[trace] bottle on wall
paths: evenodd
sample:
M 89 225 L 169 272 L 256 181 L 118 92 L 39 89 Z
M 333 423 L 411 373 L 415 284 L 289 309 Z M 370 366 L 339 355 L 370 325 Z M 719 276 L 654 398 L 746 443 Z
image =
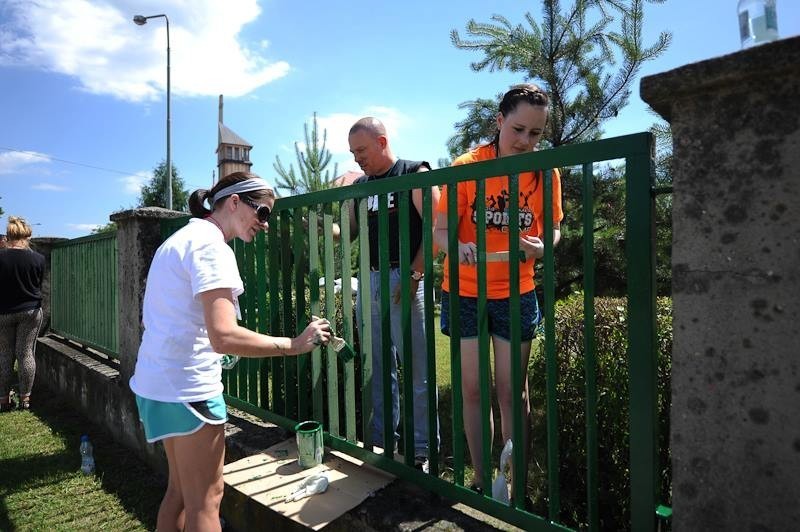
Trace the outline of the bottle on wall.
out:
M 743 49 L 779 39 L 778 34 L 776 0 L 738 0 L 738 14 L 741 44 Z

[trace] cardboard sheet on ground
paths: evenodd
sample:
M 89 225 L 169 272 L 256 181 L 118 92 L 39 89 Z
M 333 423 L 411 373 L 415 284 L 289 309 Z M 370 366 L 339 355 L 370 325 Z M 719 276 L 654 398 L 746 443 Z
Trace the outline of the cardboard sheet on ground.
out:
M 263 453 L 250 456 L 224 466 L 223 474 L 226 483 L 249 497 L 307 527 L 318 530 L 356 506 L 373 493 L 389 484 L 395 478 L 389 474 L 344 454 L 326 449 L 322 464 L 308 469 L 301 469 L 297 463 L 297 449 L 295 440 L 291 439 L 272 446 Z M 284 502 L 287 496 L 294 492 L 305 478 L 325 472 L 330 483 L 326 492 L 292 502 Z

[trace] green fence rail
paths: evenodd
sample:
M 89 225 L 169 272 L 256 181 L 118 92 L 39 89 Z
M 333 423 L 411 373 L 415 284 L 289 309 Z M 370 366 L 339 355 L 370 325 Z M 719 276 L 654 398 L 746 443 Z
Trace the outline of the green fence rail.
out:
M 51 330 L 62 336 L 105 353 L 114 358 L 118 358 L 118 338 L 117 243 L 116 232 L 109 232 L 75 239 L 55 244 L 51 256 Z
M 544 312 L 545 324 L 544 344 L 547 372 L 547 515 L 535 515 L 524 510 L 522 496 L 509 507 L 464 486 L 465 453 L 461 405 L 460 331 L 456 319 L 451 325 L 451 361 L 452 411 L 437 414 L 452 419 L 451 471 L 443 472 L 443 458 L 436 447 L 430 449 L 431 474 L 413 468 L 413 453 L 395 456 L 388 422 L 381 442 L 371 442 L 371 344 L 382 339 L 371 338 L 369 287 L 369 247 L 388 241 L 387 194 L 398 192 L 401 214 L 410 201 L 410 189 L 423 189 L 425 279 L 432 279 L 433 266 L 431 186 L 478 180 L 480 191 L 485 177 L 509 175 L 511 197 L 515 197 L 520 171 L 543 170 L 545 199 L 552 197 L 552 168 L 576 168 L 583 185 L 585 346 L 586 380 L 586 462 L 588 530 L 600 530 L 597 497 L 602 485 L 598 465 L 597 387 L 594 336 L 594 262 L 592 204 L 593 164 L 622 159 L 626 167 L 626 197 L 627 325 L 630 405 L 630 525 L 633 530 L 655 530 L 659 495 L 657 450 L 655 310 L 654 189 L 652 166 L 652 135 L 643 133 L 344 187 L 277 200 L 267 235 L 260 234 L 252 244 L 232 243 L 246 287 L 240 301 L 245 326 L 263 333 L 292 336 L 300 333 L 312 314 L 333 318 L 335 333 L 357 347 L 360 356 L 344 364 L 325 346 L 298 357 L 243 360 L 223 376 L 228 403 L 291 430 L 298 421 L 313 419 L 323 423 L 327 445 L 438 493 L 462 502 L 526 530 L 562 530 L 559 480 L 558 355 L 555 349 L 554 292 L 554 264 L 551 201 L 545 200 Z M 366 235 L 367 202 L 358 200 L 376 195 L 382 236 L 375 243 L 360 237 L 354 250 L 347 238 L 333 239 L 334 223 L 340 224 L 343 236 L 349 234 L 349 206 L 356 201 L 360 234 Z M 403 331 L 408 335 L 410 310 L 408 261 L 401 261 Z M 450 208 L 451 291 L 457 294 L 456 225 Z M 521 446 L 514 446 L 513 492 L 525 492 Z M 433 286 L 425 282 L 425 317 L 430 347 L 434 331 Z M 408 407 L 401 417 L 401 450 L 412 446 L 413 418 Z M 514 393 L 513 441 L 522 441 L 521 393 Z M 358 277 L 363 317 L 354 316 L 350 276 Z M 488 359 L 482 367 L 481 411 L 488 416 Z M 381 292 L 388 300 L 388 254 L 381 253 Z M 434 397 L 436 369 L 432 354 L 428 362 L 429 397 Z M 513 389 L 521 390 L 522 377 L 519 363 L 511 363 Z M 511 257 L 518 253 L 518 224 L 510 224 Z M 400 355 L 406 375 L 411 373 L 411 341 Z M 430 434 L 435 434 L 436 401 L 429 400 Z M 408 257 L 409 231 L 400 231 L 401 253 Z M 512 361 L 520 362 L 520 342 L 511 342 Z M 519 266 L 511 261 L 511 287 L 519 281 Z M 518 314 L 520 296 L 512 291 L 511 309 Z M 512 339 L 520 336 L 520 321 L 512 319 Z M 178 227 L 178 220 L 163 224 L 165 236 Z M 451 298 L 451 316 L 458 316 L 458 298 Z M 485 451 L 483 471 L 492 472 L 490 457 Z M 518 220 L 516 203 L 511 202 L 510 220 Z M 488 346 L 485 329 L 480 333 L 479 345 Z M 484 239 L 480 239 L 479 258 L 485 258 Z M 411 388 L 401 385 L 401 403 Z M 383 341 L 384 358 L 390 356 L 387 342 Z M 333 279 L 343 278 L 339 294 Z M 489 449 L 487 430 L 484 431 L 484 449 Z M 388 330 L 388 316 L 382 320 L 382 330 Z M 485 294 L 480 297 L 479 308 L 485 308 Z

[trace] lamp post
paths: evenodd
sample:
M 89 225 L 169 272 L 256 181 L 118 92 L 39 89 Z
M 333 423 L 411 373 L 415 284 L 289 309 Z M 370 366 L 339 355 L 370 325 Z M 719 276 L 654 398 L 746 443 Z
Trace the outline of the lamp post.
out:
M 170 96 L 170 55 L 169 32 L 169 20 L 166 14 L 157 14 L 159 15 L 147 16 L 137 15 L 133 17 L 133 22 L 140 26 L 146 24 L 149 19 L 164 17 L 166 24 L 167 48 L 167 86 L 166 84 L 167 98 L 166 145 L 167 194 L 167 203 L 166 207 L 171 210 L 173 206 L 172 199 L 172 175 L 171 152 L 171 137 L 170 133 L 171 129 Z

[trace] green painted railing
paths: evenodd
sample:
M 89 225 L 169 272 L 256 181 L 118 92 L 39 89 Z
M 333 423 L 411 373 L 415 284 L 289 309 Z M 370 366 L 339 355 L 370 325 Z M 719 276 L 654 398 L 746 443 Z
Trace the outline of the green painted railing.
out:
M 51 256 L 51 329 L 58 334 L 117 358 L 118 354 L 117 324 L 118 320 L 117 265 L 117 232 L 109 232 L 75 239 L 55 244 Z
M 326 444 L 441 495 L 455 499 L 526 530 L 565 530 L 560 522 L 558 383 L 554 311 L 554 266 L 551 201 L 545 200 L 544 314 L 547 379 L 547 516 L 526 513 L 520 496 L 512 508 L 464 487 L 465 461 L 458 320 L 452 320 L 450 341 L 452 410 L 437 412 L 452 419 L 452 472 L 442 475 L 442 461 L 437 448 L 430 448 L 430 475 L 414 469 L 412 452 L 402 458 L 394 457 L 390 422 L 380 442 L 371 442 L 371 343 L 370 302 L 369 247 L 388 241 L 387 193 L 398 192 L 400 213 L 407 213 L 411 189 L 423 188 L 425 279 L 433 279 L 432 206 L 430 187 L 477 179 L 480 195 L 485 177 L 509 174 L 510 197 L 517 197 L 519 172 L 544 170 L 544 198 L 552 197 L 552 168 L 576 167 L 583 184 L 584 283 L 586 390 L 587 521 L 589 530 L 599 530 L 598 494 L 601 484 L 598 466 L 597 386 L 594 329 L 593 163 L 623 159 L 626 166 L 626 196 L 627 322 L 630 404 L 630 502 L 632 530 L 654 530 L 658 503 L 656 389 L 654 203 L 651 134 L 643 133 L 344 187 L 277 200 L 268 234 L 258 236 L 253 244 L 233 243 L 246 289 L 240 300 L 244 325 L 257 331 L 290 336 L 300 333 L 312 314 L 333 317 L 335 332 L 357 347 L 361 356 L 344 364 L 326 347 L 298 357 L 243 360 L 224 376 L 228 403 L 291 430 L 299 420 L 314 419 L 324 423 Z M 349 239 L 334 240 L 333 224 L 340 224 L 343 236 L 349 234 L 348 210 L 353 201 L 377 195 L 381 236 L 378 243 L 359 237 L 357 250 L 351 250 Z M 401 354 L 405 374 L 411 374 L 409 231 L 400 231 L 402 325 L 406 347 Z M 449 243 L 451 293 L 458 293 L 455 195 L 450 194 Z M 516 391 L 522 386 L 519 320 L 511 320 L 512 383 Z M 435 353 L 433 287 L 425 282 L 425 316 L 429 353 Z M 513 492 L 525 493 L 522 446 L 514 446 Z M 382 309 L 387 309 L 389 294 L 389 260 L 385 246 L 380 246 Z M 513 393 L 513 441 L 523 441 L 521 393 Z M 401 419 L 401 448 L 413 448 L 413 418 L 408 407 Z M 481 363 L 481 411 L 486 419 L 489 409 L 488 356 Z M 354 263 L 363 310 L 361 323 L 353 316 L 353 297 L 349 281 Z M 429 414 L 435 414 L 436 364 L 433 356 L 428 357 Z M 490 486 L 489 430 L 484 431 L 484 486 Z M 358 201 L 359 234 L 367 235 L 367 201 Z M 518 255 L 518 225 L 510 225 L 510 256 Z M 511 260 L 510 285 L 519 283 L 519 265 Z M 512 315 L 519 313 L 519 294 L 511 292 Z M 484 228 L 483 202 L 477 202 L 479 231 Z M 485 325 L 479 335 L 479 345 L 489 351 Z M 411 397 L 410 381 L 400 387 L 402 397 Z M 509 220 L 518 220 L 518 206 L 512 201 Z M 451 316 L 458 316 L 458 298 L 451 298 Z M 382 351 L 389 357 L 388 333 L 383 335 Z M 429 434 L 435 434 L 435 415 L 429 415 Z M 335 293 L 334 281 L 343 277 L 341 295 Z M 390 328 L 387 312 L 381 318 L 382 331 Z M 484 238 L 479 240 L 479 259 L 485 258 Z M 485 277 L 485 267 L 479 267 L 479 284 Z M 408 218 L 401 218 L 400 227 L 408 227 Z M 479 309 L 485 308 L 484 294 L 479 299 Z M 389 405 L 387 386 L 383 404 Z

